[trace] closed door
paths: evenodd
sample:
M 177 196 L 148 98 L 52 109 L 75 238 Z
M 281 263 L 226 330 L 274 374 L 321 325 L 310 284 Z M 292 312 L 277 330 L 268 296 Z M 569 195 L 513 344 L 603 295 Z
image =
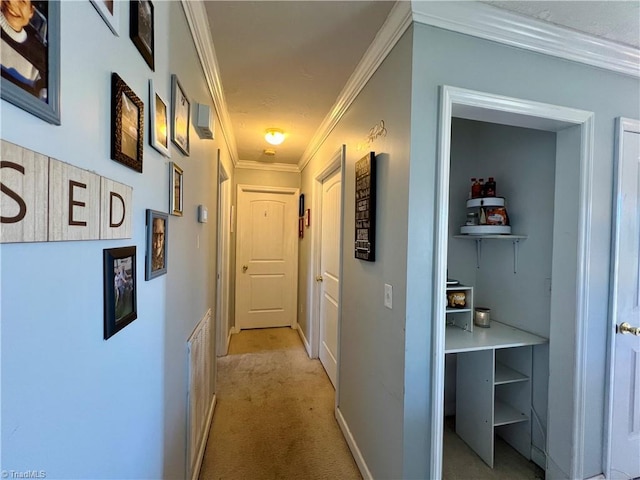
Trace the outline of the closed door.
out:
M 336 386 L 338 329 L 339 295 L 340 228 L 341 218 L 341 178 L 339 170 L 323 181 L 322 196 L 321 229 L 321 271 L 319 279 L 321 283 L 320 306 L 320 342 L 319 357 L 334 387 Z
M 294 326 L 295 320 L 297 293 L 297 211 L 298 189 L 284 189 L 276 191 L 265 190 L 255 187 L 238 185 L 238 220 L 236 254 L 236 327 L 240 329 Z
M 617 247 L 614 259 L 614 287 L 613 304 L 614 320 L 618 327 L 618 332 L 614 337 L 611 458 L 611 478 L 622 479 L 630 479 L 640 477 L 640 122 L 626 121 L 627 129 L 621 129 L 619 142 L 618 189 L 616 197 L 616 239 Z

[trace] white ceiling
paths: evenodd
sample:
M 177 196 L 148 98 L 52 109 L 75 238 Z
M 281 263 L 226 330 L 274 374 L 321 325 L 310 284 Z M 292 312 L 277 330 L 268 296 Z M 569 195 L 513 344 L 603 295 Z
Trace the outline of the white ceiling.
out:
M 394 3 L 385 1 L 207 1 L 205 5 L 233 131 L 236 140 L 239 160 L 266 163 L 297 164 L 313 136 L 332 107 L 347 81 L 386 18 Z M 489 1 L 484 3 L 624 44 L 640 47 L 640 0 L 628 1 Z M 270 127 L 278 127 L 286 132 L 287 138 L 281 146 L 271 147 L 264 139 L 264 131 Z M 267 148 L 275 148 L 276 156 L 266 156 L 263 151 Z

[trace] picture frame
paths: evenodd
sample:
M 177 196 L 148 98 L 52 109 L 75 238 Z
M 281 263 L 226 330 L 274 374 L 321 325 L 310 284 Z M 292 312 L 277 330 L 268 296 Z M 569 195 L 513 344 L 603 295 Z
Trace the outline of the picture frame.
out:
M 106 24 L 115 36 L 119 36 L 120 2 L 119 0 L 91 0 L 91 2 Z
M 0 61 L 1 71 L 0 98 L 45 121 L 55 125 L 61 125 L 60 102 L 60 39 L 61 35 L 60 18 L 60 0 L 50 1 L 33 1 L 32 5 L 34 13 L 28 24 L 17 33 L 1 28 L 3 45 L 3 52 Z M 30 38 L 35 41 L 26 42 Z M 25 70 L 25 66 L 33 67 Z
M 171 215 L 179 216 L 183 216 L 183 170 L 176 163 L 172 162 L 170 164 L 170 211 Z
M 171 104 L 172 114 L 171 137 L 172 141 L 176 146 L 184 155 L 189 156 L 190 142 L 190 118 L 191 112 L 190 108 L 191 104 L 181 84 L 178 79 L 177 75 L 172 74 Z
M 305 226 L 308 227 L 310 226 L 310 210 L 308 207 L 305 212 L 304 219 Z
M 145 280 L 147 281 L 167 273 L 167 256 L 168 250 L 167 246 L 168 238 L 168 214 L 163 212 L 147 209 L 146 212 L 146 244 L 145 267 Z
M 304 216 L 305 206 L 305 194 L 303 193 L 302 192 L 299 196 L 299 217 L 303 217 Z
M 136 264 L 136 246 L 120 247 L 103 250 L 104 304 L 104 340 L 108 339 L 127 326 L 137 318 L 137 287 Z
M 155 31 L 154 24 L 154 6 L 150 0 L 130 0 L 130 37 L 136 47 L 152 71 L 154 71 Z
M 111 158 L 116 161 L 140 173 L 143 169 L 144 106 L 142 102 L 115 71 L 112 75 L 112 110 L 111 133 Z
M 149 142 L 152 147 L 165 156 L 170 158 L 170 150 L 169 145 L 170 131 L 169 112 L 167 104 L 161 96 L 156 91 L 154 87 L 153 80 L 149 80 L 149 126 Z

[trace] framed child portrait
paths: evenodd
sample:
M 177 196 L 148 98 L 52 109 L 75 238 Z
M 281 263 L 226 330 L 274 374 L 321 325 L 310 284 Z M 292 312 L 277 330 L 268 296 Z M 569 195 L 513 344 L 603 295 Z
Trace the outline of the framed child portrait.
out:
M 104 300 L 104 339 L 106 340 L 135 320 L 137 316 L 137 288 L 136 265 L 136 246 L 129 246 L 120 248 L 104 249 L 103 254 Z

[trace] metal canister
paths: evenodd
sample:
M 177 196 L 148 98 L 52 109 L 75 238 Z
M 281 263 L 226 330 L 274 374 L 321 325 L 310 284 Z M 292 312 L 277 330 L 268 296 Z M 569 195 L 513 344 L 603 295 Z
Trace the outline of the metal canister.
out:
M 490 309 L 482 307 L 476 307 L 474 313 L 474 325 L 484 328 L 490 328 Z

